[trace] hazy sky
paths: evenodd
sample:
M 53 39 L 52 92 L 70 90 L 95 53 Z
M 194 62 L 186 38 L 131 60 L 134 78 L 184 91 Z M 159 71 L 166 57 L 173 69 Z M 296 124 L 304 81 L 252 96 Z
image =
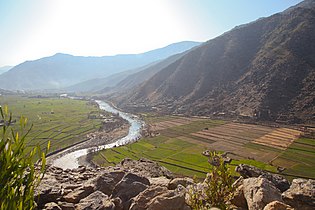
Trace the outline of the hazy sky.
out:
M 16 65 L 27 60 L 33 60 L 60 52 L 74 55 L 93 56 L 111 55 L 125 53 L 139 53 L 165 46 L 169 44 L 185 40 L 206 41 L 219 35 L 237 25 L 249 22 L 281 11 L 301 1 L 302 0 L 0 0 L 0 67 L 6 65 Z

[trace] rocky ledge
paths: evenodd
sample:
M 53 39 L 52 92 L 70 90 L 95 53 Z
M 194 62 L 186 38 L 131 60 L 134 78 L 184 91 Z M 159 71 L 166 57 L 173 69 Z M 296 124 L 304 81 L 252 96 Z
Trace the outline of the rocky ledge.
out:
M 175 178 L 171 172 L 164 167 L 159 165 L 155 162 L 145 159 L 141 159 L 137 161 L 126 159 L 115 167 L 99 168 L 92 168 L 80 167 L 76 169 L 63 170 L 56 167 L 49 166 L 43 179 L 36 192 L 36 197 L 38 209 L 70 209 L 115 209 L 122 210 L 126 209 L 139 210 L 150 209 L 154 210 L 181 209 L 191 209 L 186 202 L 189 197 L 188 189 L 194 184 L 192 178 Z M 314 209 L 315 205 L 314 188 L 315 184 L 315 180 L 296 179 L 287 187 L 285 183 L 289 183 L 282 177 L 268 173 L 267 175 L 253 167 L 245 165 L 240 165 L 237 170 L 242 174 L 247 174 L 235 181 L 234 185 L 236 189 L 235 195 L 231 202 L 235 209 L 248 209 L 252 210 L 261 209 L 267 210 L 296 209 Z M 256 169 L 260 173 L 253 173 Z M 204 183 L 197 183 L 202 186 Z M 253 175 L 259 177 L 251 177 Z

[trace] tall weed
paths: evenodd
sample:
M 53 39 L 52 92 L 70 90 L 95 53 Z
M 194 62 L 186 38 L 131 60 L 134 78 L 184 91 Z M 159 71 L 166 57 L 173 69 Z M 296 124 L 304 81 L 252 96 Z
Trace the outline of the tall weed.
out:
M 1 124 L 0 131 L 0 208 L 4 210 L 14 210 L 34 209 L 36 205 L 34 201 L 34 189 L 38 186 L 43 175 L 44 175 L 46 159 L 45 157 L 50 145 L 50 142 L 45 152 L 44 152 L 38 147 L 33 148 L 30 152 L 26 152 L 26 148 L 25 139 L 31 128 L 27 129 L 27 118 L 21 117 L 19 123 L 19 128 L 17 132 L 12 128 L 14 121 L 12 119 L 12 115 L 8 110 L 8 106 L 0 107 L 0 119 Z M 34 165 L 34 160 L 39 158 L 38 164 Z

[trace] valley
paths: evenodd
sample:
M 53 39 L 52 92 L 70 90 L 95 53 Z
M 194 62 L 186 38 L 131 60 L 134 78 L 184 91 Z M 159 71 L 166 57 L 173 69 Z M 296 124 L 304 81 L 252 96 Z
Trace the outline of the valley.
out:
M 176 210 L 233 209 L 263 210 L 296 209 L 306 210 L 315 209 L 315 0 L 264 1 L 170 1 L 166 0 L 154 1 L 39 1 L 31 0 L 18 2 L 4 1 L 0 3 L 0 10 L 4 17 L 0 22 L 0 27 L 4 29 L 0 41 L 0 209 L 44 209 L 48 210 L 77 209 L 145 210 L 150 209 Z
M 91 133 L 95 139 L 101 136 L 103 124 L 103 120 L 107 119 L 111 120 L 115 119 L 111 114 L 103 111 L 98 108 L 97 104 L 84 100 L 75 100 L 67 98 L 61 98 L 57 96 L 22 96 L 15 95 L 11 96 L 0 96 L 0 104 L 3 108 L 6 104 L 12 114 L 12 119 L 17 122 L 19 122 L 20 115 L 28 118 L 28 129 L 31 128 L 30 132 L 27 139 L 27 146 L 31 148 L 38 145 L 43 149 L 47 146 L 47 142 L 51 140 L 51 146 L 50 153 L 55 153 L 56 151 L 63 150 L 74 145 L 87 141 L 91 138 Z M 124 122 L 118 124 L 121 130 L 128 130 L 128 128 L 124 126 Z M 102 135 L 103 138 L 115 138 L 115 136 L 109 136 L 105 130 L 105 134 Z M 16 122 L 14 129 L 19 129 L 19 123 Z M 124 135 L 127 133 L 123 131 L 120 135 Z M 113 131 L 115 127 L 111 126 Z
M 204 119 L 205 118 L 187 118 L 175 116 L 160 116 L 158 117 L 148 116 L 144 117 L 145 121 L 149 126 L 149 132 L 148 136 L 133 144 L 101 151 L 93 159 L 94 163 L 104 166 L 115 165 L 120 162 L 125 158 L 129 158 L 137 160 L 142 157 L 154 160 L 180 176 L 194 176 L 203 177 L 209 170 L 209 165 L 207 162 L 207 157 L 202 156 L 202 153 L 207 150 L 212 150 L 228 153 L 228 157 L 232 158 L 230 165 L 232 169 L 237 165 L 241 163 L 253 165 L 271 172 L 277 173 L 277 168 L 286 168 L 280 173 L 292 179 L 294 177 L 315 178 L 314 170 L 315 164 L 315 140 L 301 137 L 301 132 L 295 129 L 289 128 L 278 128 L 251 124 L 237 123 L 228 121 Z M 263 143 L 266 138 L 274 139 L 273 142 Z M 282 143 L 280 146 L 277 142 L 280 138 Z
M 282 169 L 280 173 L 290 178 L 296 177 L 315 178 L 313 169 L 315 165 L 315 140 L 302 137 L 303 132 L 292 126 L 270 126 L 225 120 L 219 120 L 197 117 L 186 117 L 171 115 L 161 115 L 149 113 L 143 113 L 139 116 L 146 122 L 146 128 L 143 132 L 143 137 L 137 142 L 123 146 L 111 148 L 97 152 L 88 158 L 94 164 L 104 166 L 114 166 L 126 158 L 137 160 L 141 158 L 147 158 L 158 162 L 179 176 L 195 176 L 202 178 L 210 169 L 206 157 L 201 154 L 207 150 L 212 150 L 227 154 L 232 159 L 230 166 L 234 172 L 234 167 L 241 163 L 250 164 L 274 173 L 278 173 L 277 168 Z M 30 148 L 36 145 L 43 147 L 51 140 L 51 148 L 50 153 L 59 155 L 64 150 L 78 144 L 79 149 L 85 144 L 91 146 L 91 135 L 97 135 L 105 119 L 98 116 L 111 116 L 111 114 L 101 110 L 94 104 L 89 101 L 55 97 L 31 97 L 14 95 L 16 96 L 0 96 L 1 105 L 7 105 L 14 114 L 12 118 L 18 120 L 20 115 L 26 116 L 32 129 L 28 137 L 27 146 Z M 128 134 L 122 131 L 114 131 L 112 135 L 100 134 L 99 138 L 109 138 L 108 142 Z

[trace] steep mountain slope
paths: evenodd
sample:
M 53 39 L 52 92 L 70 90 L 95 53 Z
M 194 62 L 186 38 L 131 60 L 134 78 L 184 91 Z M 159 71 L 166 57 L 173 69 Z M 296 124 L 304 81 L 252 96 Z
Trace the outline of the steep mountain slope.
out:
M 284 12 L 240 26 L 202 45 L 160 71 L 140 86 L 127 94 L 114 98 L 118 105 L 126 109 L 143 108 L 153 108 L 161 111 L 168 112 L 195 115 L 211 115 L 219 113 L 223 115 L 234 115 L 252 117 L 257 117 L 262 119 L 297 122 L 302 121 L 315 121 L 315 11 L 312 1 L 307 1 Z
M 123 95 L 127 91 L 138 86 L 139 85 L 149 79 L 158 72 L 177 60 L 184 56 L 185 54 L 189 52 L 189 49 L 188 51 L 178 54 L 169 57 L 163 60 L 144 67 L 141 70 L 127 76 L 113 87 L 111 88 L 106 88 L 100 91 L 98 92 L 107 94 L 114 93 L 114 95 Z
M 53 56 L 44 58 L 38 60 L 25 62 L 16 66 L 9 71 L 1 75 L 0 76 L 0 88 L 15 90 L 21 89 L 26 90 L 51 89 L 56 88 L 60 88 L 73 85 L 77 83 L 96 78 L 103 78 L 116 73 L 146 65 L 152 62 L 164 59 L 174 54 L 183 52 L 199 44 L 198 42 L 179 42 L 166 47 L 140 54 L 97 57 L 89 57 L 75 56 L 63 54 L 57 54 Z
M 123 80 L 130 75 L 134 74 L 147 68 L 157 63 L 162 62 L 160 61 L 156 61 L 154 62 L 134 69 L 128 70 L 114 74 L 104 78 L 97 78 L 78 83 L 74 85 L 65 88 L 66 91 L 81 92 L 94 92 L 101 91 L 101 93 L 103 89 L 107 89 L 113 87 L 114 87 Z
M 99 78 L 93 79 L 79 83 L 69 87 L 65 88 L 66 91 L 81 92 L 93 92 L 104 93 L 109 94 L 109 93 L 125 91 L 138 85 L 150 78 L 156 73 L 181 57 L 192 49 L 187 49 L 187 51 L 177 54 L 171 56 L 162 60 L 156 61 L 141 67 L 129 70 L 114 74 L 104 78 Z

